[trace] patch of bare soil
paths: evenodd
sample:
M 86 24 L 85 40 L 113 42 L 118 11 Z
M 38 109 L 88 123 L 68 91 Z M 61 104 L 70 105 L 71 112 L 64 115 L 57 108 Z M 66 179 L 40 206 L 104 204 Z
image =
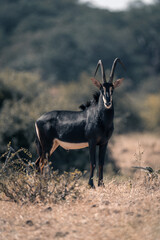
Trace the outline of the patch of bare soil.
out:
M 150 133 L 145 133 L 141 134 L 137 133 L 131 133 L 133 134 L 121 135 L 114 135 L 109 145 L 112 155 L 116 162 L 116 165 L 120 168 L 122 173 L 125 174 L 130 170 L 132 166 L 149 166 L 156 170 L 160 170 L 160 139 L 158 135 L 154 135 Z

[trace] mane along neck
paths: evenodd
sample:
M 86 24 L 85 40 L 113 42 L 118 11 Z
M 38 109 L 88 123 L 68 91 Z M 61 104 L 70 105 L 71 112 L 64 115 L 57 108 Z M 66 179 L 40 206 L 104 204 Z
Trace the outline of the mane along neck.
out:
M 100 92 L 98 91 L 93 94 L 93 99 L 88 101 L 84 104 L 80 105 L 79 108 L 83 111 L 84 111 L 90 107 L 94 105 L 97 105 L 99 101 L 100 96 Z

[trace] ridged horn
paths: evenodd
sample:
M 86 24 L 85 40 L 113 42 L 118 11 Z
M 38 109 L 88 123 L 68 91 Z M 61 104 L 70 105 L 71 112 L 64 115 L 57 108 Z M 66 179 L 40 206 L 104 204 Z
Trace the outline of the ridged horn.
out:
M 113 83 L 114 74 L 115 70 L 115 68 L 118 62 L 121 64 L 124 69 L 125 69 L 125 67 L 121 60 L 118 58 L 116 58 L 113 63 L 112 66 L 112 67 L 109 79 L 109 83 Z
M 102 60 L 99 60 L 98 62 L 94 76 L 95 77 L 98 70 L 99 66 L 101 67 L 102 78 L 102 82 L 105 83 L 106 83 L 106 78 L 104 68 L 102 62 Z

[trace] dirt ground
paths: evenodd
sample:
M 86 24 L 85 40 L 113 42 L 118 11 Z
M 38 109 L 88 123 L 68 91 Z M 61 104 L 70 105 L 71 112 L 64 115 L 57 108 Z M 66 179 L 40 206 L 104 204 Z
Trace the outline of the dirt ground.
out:
M 160 138 L 158 134 L 157 135 L 149 133 L 142 133 L 144 134 L 134 133 L 136 134 L 130 133 L 132 134 L 123 135 L 119 135 L 117 136 L 113 135 L 113 137 L 109 143 L 109 148 L 115 161 L 117 166 L 120 168 L 122 173 L 125 174 L 130 170 L 132 166 L 143 166 L 147 167 L 147 166 L 151 167 L 156 170 L 160 169 Z
M 87 180 L 81 180 L 80 195 L 75 199 L 69 199 L 55 204 L 51 203 L 23 204 L 18 204 L 5 199 L 0 201 L 0 240 L 37 240 L 54 239 L 79 240 L 83 239 L 88 240 L 92 239 L 97 240 L 139 240 L 143 239 L 148 240 L 160 240 L 160 195 L 159 186 L 160 180 L 158 175 L 152 176 L 140 171 L 139 174 L 132 178 L 124 176 L 117 176 L 112 179 L 105 177 L 105 188 L 87 189 Z M 124 171 L 135 163 L 153 167 L 155 170 L 160 169 L 160 164 L 159 160 L 160 152 L 160 140 L 156 137 L 149 138 L 147 133 L 146 135 L 119 136 L 112 141 L 111 145 L 115 148 L 114 157 L 117 160 Z M 148 161 L 150 159 L 153 161 Z

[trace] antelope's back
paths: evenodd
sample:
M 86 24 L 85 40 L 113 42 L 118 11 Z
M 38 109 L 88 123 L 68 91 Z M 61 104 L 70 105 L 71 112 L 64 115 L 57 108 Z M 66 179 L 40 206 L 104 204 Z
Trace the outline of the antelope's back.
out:
M 46 137 L 51 135 L 53 139 L 56 138 L 62 141 L 74 143 L 86 142 L 85 132 L 86 120 L 86 113 L 82 111 L 54 111 L 43 114 L 36 122 L 36 124 L 39 130 L 45 133 Z

